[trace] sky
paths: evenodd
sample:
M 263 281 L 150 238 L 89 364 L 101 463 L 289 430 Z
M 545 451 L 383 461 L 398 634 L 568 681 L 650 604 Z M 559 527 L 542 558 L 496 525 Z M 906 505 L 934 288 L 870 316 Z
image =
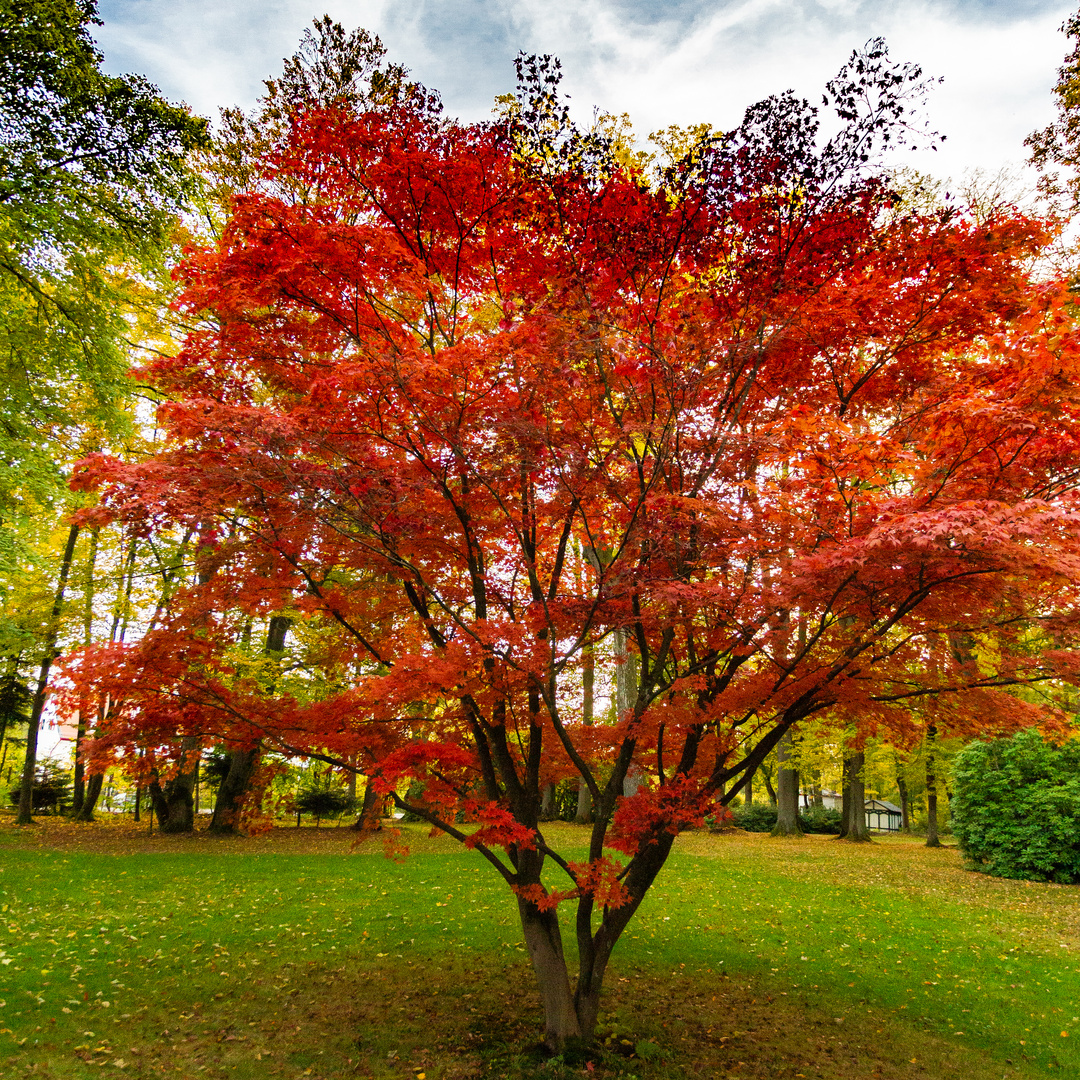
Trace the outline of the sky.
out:
M 588 123 L 594 109 L 629 114 L 638 133 L 704 121 L 723 129 L 736 125 L 747 105 L 789 88 L 817 102 L 827 81 L 855 49 L 874 36 L 884 36 L 894 59 L 919 63 L 926 76 L 943 77 L 925 106 L 932 127 L 947 137 L 938 151 L 907 152 L 899 161 L 947 179 L 977 168 L 990 174 L 1025 162 L 1024 136 L 1054 119 L 1052 85 L 1069 44 L 1058 29 L 1077 4 L 1074 0 L 616 0 L 99 0 L 98 38 L 108 72 L 145 74 L 170 99 L 186 101 L 196 112 L 215 118 L 220 106 L 250 107 L 314 18 L 327 12 L 349 30 L 360 25 L 383 38 L 391 60 L 404 63 L 418 80 L 441 93 L 448 112 L 468 121 L 488 117 L 495 95 L 513 90 L 516 53 L 552 53 L 562 60 L 565 86 L 578 120 Z

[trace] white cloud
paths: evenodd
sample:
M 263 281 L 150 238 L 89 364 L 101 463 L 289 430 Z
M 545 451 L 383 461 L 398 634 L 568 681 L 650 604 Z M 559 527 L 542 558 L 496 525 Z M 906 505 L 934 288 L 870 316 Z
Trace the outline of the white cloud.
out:
M 850 52 L 872 36 L 885 35 L 894 59 L 920 62 L 926 74 L 946 77 L 927 105 L 932 124 L 949 137 L 943 149 L 919 166 L 954 175 L 970 165 L 992 169 L 1024 158 L 1023 137 L 1054 115 L 1050 91 L 1067 44 L 1057 30 L 1073 4 L 1048 0 L 950 0 L 665 0 L 348 0 L 101 0 L 101 43 L 111 69 L 143 71 L 171 97 L 186 99 L 197 111 L 214 116 L 219 105 L 253 103 L 265 78 L 280 70 L 281 58 L 292 53 L 305 26 L 325 10 L 349 27 L 361 25 L 384 37 L 392 58 L 406 63 L 423 82 L 442 91 L 449 111 L 473 120 L 488 115 L 494 94 L 513 88 L 513 57 L 518 51 L 559 54 L 576 113 L 586 121 L 593 107 L 631 114 L 639 131 L 705 119 L 722 127 L 736 124 L 747 104 L 790 87 L 814 101 Z

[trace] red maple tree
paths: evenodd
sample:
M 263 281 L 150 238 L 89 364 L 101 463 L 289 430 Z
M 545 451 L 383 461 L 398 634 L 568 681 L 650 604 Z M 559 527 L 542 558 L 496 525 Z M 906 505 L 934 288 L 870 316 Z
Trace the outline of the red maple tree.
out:
M 183 307 L 205 327 L 145 373 L 169 398 L 159 412 L 172 444 L 149 461 L 87 460 L 77 482 L 102 489 L 99 514 L 146 531 L 178 527 L 199 533 L 199 583 L 175 593 L 160 624 L 134 644 L 84 653 L 70 668 L 81 693 L 110 696 L 96 752 L 189 736 L 315 755 L 374 777 L 386 794 L 484 857 L 515 894 L 553 1049 L 592 1034 L 610 953 L 665 862 L 677 834 L 715 812 L 795 724 L 826 715 L 905 738 L 920 721 L 905 703 L 938 701 L 954 730 L 993 731 L 1048 718 L 1007 691 L 1030 680 L 1076 679 L 1077 355 L 1066 288 L 1028 273 L 1047 235 L 1044 224 L 1007 211 L 976 222 L 957 210 L 912 213 L 865 164 L 902 126 L 912 72 L 890 67 L 880 47 L 858 57 L 830 87 L 843 129 L 821 147 L 813 110 L 788 94 L 752 108 L 738 131 L 693 139 L 685 153 L 650 173 L 602 135 L 575 130 L 558 101 L 552 67 L 526 61 L 519 103 L 500 124 L 460 126 L 424 102 L 302 113 L 264 163 L 265 190 L 242 196 L 219 246 L 189 253 Z M 312 693 L 287 695 L 228 654 L 242 620 L 284 612 L 318 633 Z M 540 814 L 544 785 L 572 776 L 588 786 L 594 809 L 587 858 L 572 862 L 550 846 Z M 629 689 L 607 722 L 582 722 L 582 671 L 594 664 L 600 691 L 620 680 Z M 579 961 L 575 980 L 564 961 L 558 905 L 573 902 Z

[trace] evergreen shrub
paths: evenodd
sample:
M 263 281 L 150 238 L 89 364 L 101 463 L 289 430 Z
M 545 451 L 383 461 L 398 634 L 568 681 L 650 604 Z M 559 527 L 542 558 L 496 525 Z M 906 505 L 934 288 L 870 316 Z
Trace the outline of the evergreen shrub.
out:
M 32 806 L 32 813 L 50 812 L 56 814 L 62 813 L 66 805 L 71 804 L 72 794 L 72 783 L 67 767 L 51 758 L 45 758 L 36 764 L 31 792 Z M 18 806 L 21 792 L 21 784 L 9 790 L 9 800 L 12 806 Z
M 297 811 L 315 816 L 318 825 L 323 817 L 338 817 L 345 811 L 353 808 L 356 802 L 344 791 L 313 787 L 307 789 L 300 794 L 295 803 Z

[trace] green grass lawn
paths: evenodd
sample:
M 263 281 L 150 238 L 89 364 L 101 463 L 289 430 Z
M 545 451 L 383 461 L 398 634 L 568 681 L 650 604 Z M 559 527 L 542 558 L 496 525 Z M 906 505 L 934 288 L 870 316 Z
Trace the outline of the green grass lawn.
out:
M 860 847 L 814 837 L 792 842 L 744 835 L 686 835 L 615 953 L 601 1028 L 611 1052 L 588 1067 L 541 1063 L 526 1052 L 537 1039 L 539 1014 L 510 896 L 478 858 L 414 828 L 406 863 L 388 862 L 371 842 L 354 852 L 345 830 L 282 830 L 255 840 L 145 839 L 120 829 L 58 825 L 0 829 L 0 1077 L 180 1076 L 397 1077 L 457 1078 L 537 1076 L 883 1078 L 1080 1076 L 1080 894 L 1075 888 L 996 880 L 963 871 L 955 849 L 934 851 L 895 838 Z M 555 826 L 569 843 L 583 835 L 571 826 Z

